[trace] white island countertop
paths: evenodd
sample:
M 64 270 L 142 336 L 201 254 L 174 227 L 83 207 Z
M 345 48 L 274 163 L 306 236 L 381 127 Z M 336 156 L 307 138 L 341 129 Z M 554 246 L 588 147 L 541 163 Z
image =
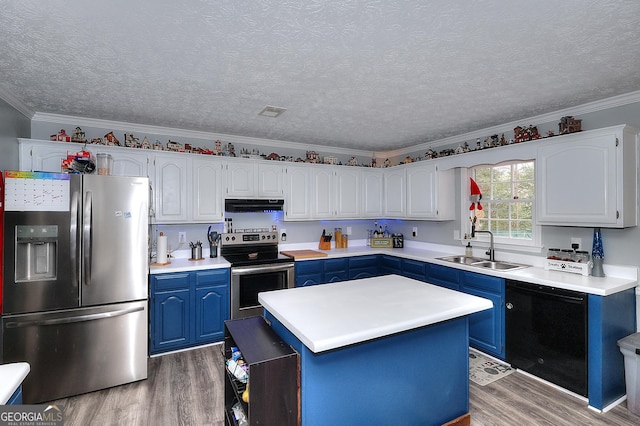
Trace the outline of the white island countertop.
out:
M 30 371 L 30 365 L 25 362 L 4 364 L 0 365 L 0 405 L 6 404 L 17 389 L 22 383 Z
M 309 349 L 317 353 L 358 343 L 429 325 L 492 308 L 492 301 L 397 275 L 383 276 L 307 287 L 303 287 L 259 293 L 259 302 Z

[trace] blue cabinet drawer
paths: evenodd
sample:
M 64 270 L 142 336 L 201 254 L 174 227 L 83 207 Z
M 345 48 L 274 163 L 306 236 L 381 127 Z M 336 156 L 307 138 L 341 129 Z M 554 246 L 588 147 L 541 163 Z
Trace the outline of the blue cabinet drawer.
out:
M 392 256 L 384 255 L 382 257 L 381 266 L 382 272 L 388 274 L 395 274 L 402 275 L 402 267 L 401 258 L 396 257 Z
M 465 271 L 463 274 L 464 287 L 470 289 L 478 289 L 497 294 L 504 294 L 504 279 Z
M 335 259 L 330 259 L 324 260 L 324 273 L 331 272 L 347 271 L 348 267 L 348 258 L 337 258 Z
M 307 261 L 296 261 L 294 266 L 296 274 L 318 274 L 323 272 L 323 260 L 309 260 Z
M 457 269 L 440 265 L 434 264 L 430 264 L 428 269 L 429 273 L 426 281 L 438 285 L 455 290 L 459 290 L 460 286 L 460 271 Z
M 195 273 L 195 283 L 196 287 L 219 284 L 229 284 L 230 280 L 230 268 L 222 268 L 220 269 L 216 269 L 203 271 L 199 271 Z
M 379 263 L 377 255 L 368 255 L 366 256 L 362 256 L 351 258 L 349 258 L 349 268 L 351 269 L 368 268 L 372 268 L 377 269 Z
M 180 273 L 173 273 L 159 274 L 151 275 L 152 291 L 160 291 L 175 290 L 188 289 L 190 286 L 190 273 L 188 272 Z

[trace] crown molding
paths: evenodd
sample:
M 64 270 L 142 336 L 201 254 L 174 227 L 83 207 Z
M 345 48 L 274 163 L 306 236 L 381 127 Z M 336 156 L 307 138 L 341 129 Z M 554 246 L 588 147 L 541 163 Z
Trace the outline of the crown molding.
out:
M 307 151 L 322 149 L 334 154 L 380 158 L 395 158 L 431 148 L 452 145 L 498 133 L 510 132 L 515 127 L 524 123 L 546 123 L 568 115 L 574 116 L 591 113 L 634 103 L 640 102 L 640 91 L 633 92 L 547 113 L 465 133 L 400 149 L 388 151 L 378 151 L 360 150 L 279 140 L 258 138 L 149 125 L 125 122 L 46 113 L 32 112 L 14 96 L 0 87 L 0 96 L 26 116 L 34 121 L 57 123 L 67 125 L 71 123 L 81 126 L 123 130 L 138 133 L 146 133 L 158 135 L 165 135 L 177 138 L 181 137 L 214 141 L 218 139 L 228 143 L 277 148 L 296 149 Z
M 29 107 L 20 99 L 9 89 L 0 84 L 0 98 L 6 102 L 15 109 L 26 117 L 32 119 L 35 113 L 30 107 Z
M 524 123 L 544 123 L 559 119 L 561 117 L 569 115 L 576 116 L 600 111 L 630 104 L 640 102 L 640 91 L 636 91 L 572 107 L 559 110 L 490 127 L 463 134 L 453 136 L 442 139 L 426 142 L 409 147 L 391 151 L 375 153 L 377 157 L 395 157 L 404 156 L 415 152 L 443 146 L 458 144 L 467 141 L 472 141 L 478 138 L 485 138 L 489 135 L 513 131 L 513 128 Z
M 31 120 L 66 125 L 72 124 L 78 126 L 124 130 L 128 132 L 171 136 L 177 139 L 184 138 L 202 139 L 212 141 L 219 140 L 236 145 L 241 144 L 256 146 L 292 149 L 297 149 L 306 151 L 319 149 L 319 145 L 308 144 L 296 142 L 240 136 L 227 134 L 191 130 L 126 122 L 47 113 L 36 112 Z M 375 153 L 369 150 L 360 150 L 327 146 L 322 146 L 322 148 L 332 153 L 354 156 L 372 157 Z

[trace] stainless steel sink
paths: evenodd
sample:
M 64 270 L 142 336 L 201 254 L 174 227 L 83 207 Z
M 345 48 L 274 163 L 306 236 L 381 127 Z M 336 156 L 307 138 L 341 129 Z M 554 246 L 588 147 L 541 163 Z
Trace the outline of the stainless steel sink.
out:
M 459 256 L 449 256 L 447 257 L 443 257 L 438 259 L 443 260 L 450 262 L 462 264 L 467 264 L 469 265 L 475 263 L 484 261 L 485 259 L 475 257 Z
M 452 256 L 442 257 L 438 259 L 453 263 L 464 264 L 475 267 L 494 270 L 511 270 L 525 268 L 528 266 L 524 265 L 507 262 L 499 261 L 492 261 L 482 258 L 462 256 Z
M 504 262 L 496 261 L 484 261 L 480 262 L 474 263 L 471 265 L 474 266 L 490 269 L 497 270 L 509 270 L 526 267 L 525 265 L 521 265 Z

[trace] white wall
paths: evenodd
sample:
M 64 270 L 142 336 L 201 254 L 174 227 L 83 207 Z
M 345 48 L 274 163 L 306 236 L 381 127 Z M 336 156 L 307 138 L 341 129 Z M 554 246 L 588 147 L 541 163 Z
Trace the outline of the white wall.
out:
M 17 169 L 19 164 L 18 157 L 18 146 L 16 142 L 17 138 L 30 138 L 30 120 L 3 100 L 0 97 L 0 170 L 10 170 Z

